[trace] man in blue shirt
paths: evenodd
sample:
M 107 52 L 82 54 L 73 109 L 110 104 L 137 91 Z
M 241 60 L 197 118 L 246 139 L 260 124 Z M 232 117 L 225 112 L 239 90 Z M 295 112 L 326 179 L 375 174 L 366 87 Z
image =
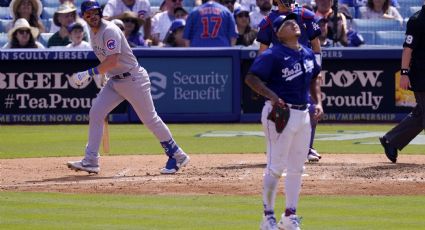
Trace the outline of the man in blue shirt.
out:
M 278 10 L 272 10 L 269 15 L 262 20 L 259 25 L 259 31 L 257 35 L 257 40 L 260 44 L 260 53 L 267 49 L 272 44 L 274 45 L 279 43 L 278 39 L 272 27 L 272 22 L 278 17 L 282 15 L 287 15 L 293 13 L 297 15 L 296 20 L 301 30 L 301 34 L 298 40 L 301 44 L 310 48 L 314 51 L 317 63 L 321 66 L 321 47 L 319 37 L 321 33 L 320 27 L 318 24 L 318 18 L 316 18 L 314 12 L 302 7 L 295 6 L 295 0 L 275 0 L 274 4 L 277 5 Z M 312 162 L 318 162 L 321 158 L 320 154 L 313 148 L 314 136 L 317 123 L 313 119 L 311 122 L 312 130 L 310 140 L 310 147 L 308 151 L 307 159 Z M 315 101 L 310 99 L 310 113 L 314 112 Z
M 264 215 L 260 228 L 264 230 L 269 229 L 277 230 L 278 228 L 299 230 L 299 219 L 296 213 L 301 185 L 301 176 L 309 147 L 309 143 L 305 141 L 311 136 L 310 117 L 308 106 L 309 91 L 311 96 L 317 103 L 313 116 L 313 120 L 318 120 L 323 114 L 321 99 L 320 81 L 317 77 L 321 69 L 316 61 L 313 51 L 298 42 L 302 32 L 296 20 L 297 14 L 289 14 L 277 17 L 271 25 L 279 41 L 256 58 L 247 75 L 245 81 L 248 86 L 267 99 L 263 108 L 261 119 L 267 143 L 267 164 L 264 175 L 263 193 Z M 282 133 L 277 132 L 274 123 L 267 118 L 274 105 L 284 106 L 286 103 L 290 108 L 290 118 Z M 276 194 L 279 180 L 286 168 L 285 188 L 286 200 L 286 209 L 281 220 L 277 225 L 274 210 Z
M 236 24 L 232 14 L 228 9 L 228 8 L 214 1 L 203 0 L 203 4 L 190 13 L 187 19 L 185 28 L 183 38 L 187 40 L 186 46 L 195 47 L 228 47 L 236 45 L 236 40 L 238 36 L 236 30 Z

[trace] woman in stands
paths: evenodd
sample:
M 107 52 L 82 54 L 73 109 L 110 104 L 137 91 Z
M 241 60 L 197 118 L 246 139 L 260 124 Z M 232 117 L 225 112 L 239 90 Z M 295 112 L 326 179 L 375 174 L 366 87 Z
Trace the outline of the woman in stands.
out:
M 177 19 L 172 22 L 168 32 L 163 41 L 163 45 L 166 47 L 185 47 L 185 41 L 183 38 L 183 33 L 186 23 L 187 22 L 183 19 Z
M 396 8 L 392 6 L 390 6 L 390 0 L 368 0 L 367 2 L 366 11 L 362 13 L 362 17 L 360 18 L 367 19 L 393 19 L 398 20 L 401 24 L 403 23 L 403 19 L 402 17 Z
M 131 11 L 126 11 L 118 18 L 124 22 L 124 34 L 131 48 L 132 47 L 141 47 L 145 46 L 145 42 L 143 38 L 143 36 L 139 31 L 140 27 L 142 26 L 143 22 L 137 15 L 137 14 Z
M 21 18 L 17 20 L 16 21 L 13 28 L 9 31 L 8 35 L 9 39 L 9 42 L 4 45 L 3 48 L 38 48 L 44 48 L 44 46 L 36 40 L 36 36 L 37 38 L 39 34 L 39 32 L 38 28 L 32 27 L 30 25 L 26 19 L 22 18 Z
M 237 37 L 236 45 L 246 46 L 250 46 L 252 45 L 258 47 L 259 47 L 259 43 L 255 41 L 258 33 L 259 32 L 255 29 L 251 28 L 250 23 L 250 18 L 249 13 L 250 11 L 245 8 L 239 7 L 234 10 L 234 14 L 238 35 L 238 39 Z
M 9 25 L 7 29 L 10 30 L 16 22 L 18 19 L 23 18 L 29 23 L 29 25 L 38 29 L 40 33 L 41 33 L 45 32 L 45 28 L 41 21 L 40 17 L 42 12 L 42 5 L 41 0 L 12 0 L 12 1 L 9 7 L 11 13 L 13 17 L 13 20 Z

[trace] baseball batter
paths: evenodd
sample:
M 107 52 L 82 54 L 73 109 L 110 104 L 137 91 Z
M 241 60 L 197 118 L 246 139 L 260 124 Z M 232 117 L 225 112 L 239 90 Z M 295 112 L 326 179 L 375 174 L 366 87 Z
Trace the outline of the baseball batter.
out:
M 91 77 L 98 74 L 106 74 L 109 79 L 104 88 L 103 87 L 94 101 L 89 114 L 89 139 L 85 151 L 85 157 L 80 161 L 67 162 L 68 167 L 73 170 L 80 170 L 92 173 L 99 173 L 99 148 L 103 131 L 103 121 L 107 114 L 123 101 L 127 100 L 133 107 L 141 120 L 160 142 L 169 158 L 165 167 L 161 169 L 161 173 L 166 174 L 171 174 L 175 173 L 182 167 L 188 164 L 190 159 L 176 143 L 173 138 L 168 128 L 157 114 L 152 99 L 150 92 L 150 82 L 148 74 L 144 68 L 140 66 L 129 45 L 122 31 L 114 24 L 102 19 L 102 11 L 99 3 L 94 0 L 86 0 L 81 5 L 81 11 L 84 19 L 90 27 L 91 38 L 91 44 L 95 54 L 102 63 L 98 66 L 74 75 L 73 79 L 77 85 L 81 85 L 85 81 Z
M 272 10 L 269 15 L 264 18 L 259 25 L 259 31 L 257 35 L 257 39 L 260 43 L 260 53 L 267 49 L 272 44 L 279 44 L 279 40 L 273 30 L 272 23 L 275 19 L 281 15 L 286 15 L 293 13 L 297 15 L 297 19 L 296 20 L 301 30 L 301 34 L 299 41 L 301 44 L 310 48 L 314 51 L 317 63 L 321 66 L 321 49 L 320 42 L 318 37 L 321 33 L 320 28 L 318 24 L 318 20 L 313 12 L 305 8 L 297 6 L 291 8 L 295 4 L 295 0 L 275 0 L 275 4 L 277 4 L 278 8 L 277 10 Z M 311 120 L 312 131 L 310 138 L 310 147 L 308 151 L 307 159 L 312 162 L 316 162 L 321 159 L 321 155 L 313 148 L 314 138 L 317 123 L 315 120 Z M 314 107 L 316 102 L 310 99 L 310 105 L 309 110 L 311 114 L 314 114 L 315 109 Z
M 261 119 L 267 143 L 267 164 L 264 175 L 263 193 L 264 217 L 260 227 L 263 230 L 274 229 L 299 230 L 299 219 L 296 213 L 301 185 L 301 179 L 304 163 L 307 156 L 309 145 L 305 140 L 311 136 L 310 115 L 308 109 L 308 91 L 318 103 L 313 117 L 316 121 L 322 116 L 323 112 L 321 101 L 320 83 L 317 77 L 320 71 L 320 67 L 317 63 L 312 50 L 302 45 L 297 41 L 302 32 L 296 21 L 297 14 L 289 14 L 285 16 L 278 16 L 273 23 L 273 29 L 277 36 L 279 43 L 268 49 L 256 58 L 247 75 L 245 81 L 253 90 L 268 99 L 263 107 Z M 275 124 L 267 118 L 274 104 L 282 106 L 286 105 L 290 106 L 290 115 L 287 125 L 281 133 L 277 132 Z M 286 202 L 286 209 L 281 220 L 277 225 L 274 210 L 276 195 L 279 179 L 286 168 L 285 186 Z

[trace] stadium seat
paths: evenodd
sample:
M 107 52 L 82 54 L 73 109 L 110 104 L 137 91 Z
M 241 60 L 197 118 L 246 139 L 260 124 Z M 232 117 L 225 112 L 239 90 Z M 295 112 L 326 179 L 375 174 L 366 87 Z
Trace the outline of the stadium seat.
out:
M 0 48 L 2 48 L 8 41 L 7 33 L 0 33 Z
M 151 0 L 149 1 L 152 8 L 152 6 L 160 6 L 163 1 L 164 0 Z
M 57 7 L 44 7 L 43 10 L 41 18 L 46 19 L 53 18 L 53 16 L 57 9 Z
M 412 15 L 418 11 L 421 10 L 421 6 L 413 6 L 411 7 L 410 8 L 410 14 Z
M 41 19 L 43 24 L 45 27 L 45 31 L 50 31 L 51 26 L 52 22 L 52 19 Z
M 395 30 L 402 30 L 402 26 L 399 21 L 395 20 L 387 19 L 353 19 L 352 24 L 354 30 L 359 32 L 368 31 L 376 31 Z
M 0 7 L 0 19 L 12 19 L 10 12 L 10 11 L 9 7 Z
M 52 7 L 56 8 L 59 7 L 60 3 L 60 1 L 58 0 L 42 0 L 42 3 L 43 7 Z
M 189 7 L 194 7 L 195 5 L 195 0 L 184 0 L 183 3 L 183 5 L 186 7 L 184 8 Z
M 154 15 L 159 12 L 159 6 L 151 6 L 151 11 L 153 16 Z
M 397 46 L 401 47 L 403 44 L 405 37 L 404 33 L 401 31 L 377 31 L 375 41 L 377 45 L 382 45 Z
M 41 33 L 39 38 L 39 42 L 44 46 L 47 47 L 47 45 L 49 38 L 54 34 L 52 33 Z
M 412 6 L 422 6 L 423 4 L 423 0 L 398 0 L 399 5 L 402 7 L 406 7 L 408 8 Z
M 106 5 L 106 3 L 109 1 L 107 0 L 98 0 L 98 1 L 101 6 Z
M 371 31 L 362 31 L 364 32 L 360 32 L 360 33 L 362 36 L 364 40 L 366 46 L 367 45 L 375 45 L 375 32 Z
M 12 20 L 10 19 L 0 19 L 0 33 L 4 32 L 4 33 L 8 32 L 7 29 L 7 27 Z

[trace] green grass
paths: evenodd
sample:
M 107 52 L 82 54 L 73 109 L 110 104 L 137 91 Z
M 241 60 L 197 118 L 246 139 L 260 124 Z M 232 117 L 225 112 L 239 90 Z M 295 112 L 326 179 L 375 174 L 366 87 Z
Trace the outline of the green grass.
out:
M 29 229 L 33 230 L 42 229 L 129 229 L 147 229 L 151 230 L 160 229 L 217 229 L 222 230 L 257 229 L 261 218 L 261 196 L 159 196 L 87 195 L 48 193 L 22 193 L 0 192 L 0 229 Z M 425 229 L 425 196 L 359 196 L 337 197 L 302 196 L 298 211 L 303 217 L 303 230 L 317 230 L 348 229 L 369 230 L 380 229 L 390 230 L 394 229 L 413 230 Z M 277 210 L 283 211 L 283 200 L 281 195 L 278 200 Z
M 0 158 L 52 157 L 57 156 L 82 156 L 87 139 L 88 125 L 59 125 L 37 126 L 2 126 L 0 128 Z M 261 124 L 171 124 L 170 128 L 176 141 L 188 152 L 192 154 L 205 153 L 263 153 L 265 149 L 264 137 L 247 136 L 229 137 L 198 137 L 198 135 L 209 131 L 262 131 Z M 137 124 L 133 125 L 110 125 L 111 155 L 146 154 L 162 154 L 163 150 L 151 132 L 142 125 Z M 321 153 L 383 153 L 376 137 L 363 139 L 359 141 L 376 142 L 376 144 L 368 145 L 355 144 L 360 140 L 338 141 L 316 141 L 315 146 Z M 320 124 L 316 133 L 336 133 L 341 130 L 362 131 L 387 131 L 394 125 L 328 125 Z M 425 154 L 425 145 L 408 145 L 401 154 Z

